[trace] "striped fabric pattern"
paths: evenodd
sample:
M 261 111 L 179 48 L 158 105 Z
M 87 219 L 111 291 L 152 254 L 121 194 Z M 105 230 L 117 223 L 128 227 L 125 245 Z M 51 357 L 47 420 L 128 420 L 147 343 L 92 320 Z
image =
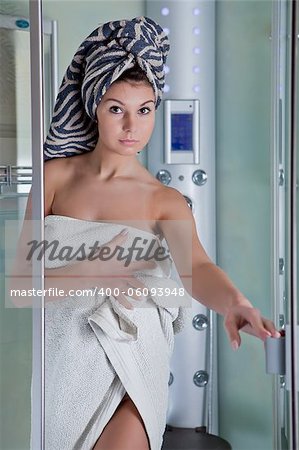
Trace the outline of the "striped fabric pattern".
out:
M 71 156 L 93 150 L 98 140 L 98 132 L 96 118 L 96 109 L 101 99 L 112 83 L 117 80 L 124 71 L 131 68 L 137 64 L 143 70 L 154 89 L 157 108 L 160 104 L 165 81 L 164 66 L 169 50 L 169 43 L 168 38 L 161 27 L 150 18 L 142 16 L 129 20 L 112 21 L 102 25 L 91 33 L 82 43 L 73 58 L 65 74 L 57 96 L 51 124 L 44 146 L 44 159 L 48 160 L 54 158 Z

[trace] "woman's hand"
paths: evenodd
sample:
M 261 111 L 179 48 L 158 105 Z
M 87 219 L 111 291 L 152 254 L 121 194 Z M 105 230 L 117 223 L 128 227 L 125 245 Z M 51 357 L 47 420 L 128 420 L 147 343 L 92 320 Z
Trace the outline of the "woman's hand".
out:
M 127 267 L 125 266 L 123 261 L 116 258 L 115 256 L 104 261 L 96 257 L 104 246 L 110 249 L 110 253 L 112 254 L 117 246 L 122 246 L 127 238 L 127 232 L 122 231 L 111 240 L 100 247 L 98 249 L 93 255 L 93 260 L 85 260 L 84 263 L 85 268 L 84 272 L 86 276 L 98 277 L 99 288 L 104 290 L 108 288 L 115 292 L 119 291 L 119 295 L 112 294 L 120 303 L 128 309 L 133 309 L 133 307 L 127 299 L 126 295 L 136 300 L 143 300 L 145 297 L 133 292 L 133 289 L 138 289 L 142 291 L 146 286 L 135 277 L 134 273 L 138 271 L 145 270 L 154 269 L 156 265 L 155 261 L 131 261 Z
M 246 300 L 246 304 L 238 304 L 230 307 L 224 317 L 224 326 L 233 349 L 237 350 L 241 343 L 241 338 L 238 330 L 240 330 L 257 337 L 264 341 L 268 337 L 280 338 L 280 334 L 273 322 L 261 316 L 259 310 L 255 308 Z

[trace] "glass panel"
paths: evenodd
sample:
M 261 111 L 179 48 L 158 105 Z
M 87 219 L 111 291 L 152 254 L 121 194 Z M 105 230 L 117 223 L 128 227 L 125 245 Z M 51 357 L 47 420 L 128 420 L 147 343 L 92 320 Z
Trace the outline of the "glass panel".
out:
M 217 243 L 218 263 L 232 278 L 235 283 L 267 318 L 271 316 L 270 275 L 270 247 L 271 211 L 270 206 L 271 190 L 270 177 L 271 61 L 271 21 L 272 3 L 263 1 L 220 1 L 216 3 L 217 11 L 216 34 L 217 40 L 216 81 L 216 108 L 217 122 L 216 133 Z M 229 352 L 224 331 L 220 318 L 218 355 L 219 371 L 219 409 L 220 435 L 229 441 L 233 449 L 272 449 L 272 410 L 271 379 L 263 373 L 265 369 L 265 357 L 261 343 L 242 332 L 242 344 L 237 356 Z
M 29 448 L 30 424 L 30 400 L 32 352 L 32 309 L 14 309 L 5 307 L 4 282 L 4 232 L 5 222 L 11 219 L 22 219 L 31 182 L 31 134 L 30 111 L 30 65 L 29 34 L 27 30 L 9 29 L 3 27 L 6 17 L 0 16 L 1 25 L 0 30 L 0 61 L 0 133 L 1 155 L 0 161 L 1 171 L 0 222 L 1 271 L 0 278 L 1 301 L 0 324 L 0 363 L 1 377 L 0 382 L 1 408 L 0 413 L 1 433 L 0 448 Z M 27 167 L 20 170 L 16 167 Z
M 270 49 L 268 33 L 271 21 L 271 2 L 218 1 L 217 8 L 216 34 L 217 38 L 217 112 L 218 124 L 217 137 L 219 188 L 219 244 L 220 263 L 233 277 L 236 282 L 266 315 L 270 316 L 269 282 L 270 264 L 269 252 L 270 200 L 269 165 L 270 85 Z M 272 448 L 271 433 L 272 429 L 271 388 L 269 380 L 262 377 L 264 358 L 261 344 L 244 335 L 243 346 L 246 350 L 236 355 L 229 350 L 221 323 L 219 360 L 220 370 L 219 386 L 220 390 L 219 400 L 220 432 L 225 434 L 235 449 Z M 59 30 L 59 42 L 60 70 L 59 83 L 77 47 L 85 36 L 101 23 L 114 18 L 133 17 L 143 13 L 140 2 L 135 2 L 130 11 L 130 2 L 101 2 L 100 8 L 97 2 L 88 2 L 88 8 L 81 2 L 62 2 L 58 9 L 53 1 L 44 1 L 44 11 L 50 16 L 58 20 Z M 243 386 L 253 387 L 248 389 Z
M 31 308 L 14 308 L 13 303 L 5 303 L 9 297 L 5 293 L 5 235 L 5 227 L 9 227 L 10 221 L 18 220 L 21 227 L 23 220 L 29 191 L 31 187 L 32 175 L 31 109 L 30 50 L 30 40 L 28 10 L 23 3 L 21 13 L 27 15 L 13 16 L 0 13 L 0 145 L 1 149 L 0 158 L 0 252 L 1 256 L 0 287 L 0 400 L 1 404 L 0 415 L 0 448 L 30 448 L 31 413 L 31 391 L 33 352 L 40 352 L 40 343 L 36 341 L 34 350 L 32 344 L 33 315 Z M 53 93 L 52 78 L 54 64 L 53 59 L 53 39 L 51 22 L 44 21 L 44 95 L 47 108 L 45 112 L 45 122 L 47 127 L 53 103 L 51 98 Z M 15 7 L 7 2 L 8 12 L 16 12 Z M 14 236 L 14 244 L 17 244 L 18 236 Z

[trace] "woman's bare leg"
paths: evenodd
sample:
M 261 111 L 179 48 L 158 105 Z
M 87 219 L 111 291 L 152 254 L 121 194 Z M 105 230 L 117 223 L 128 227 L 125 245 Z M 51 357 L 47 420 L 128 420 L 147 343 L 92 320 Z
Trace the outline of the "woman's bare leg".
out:
M 129 396 L 126 394 L 119 405 L 111 418 L 105 427 L 100 437 L 93 448 L 93 450 L 150 450 L 149 444 L 143 421 L 135 405 Z

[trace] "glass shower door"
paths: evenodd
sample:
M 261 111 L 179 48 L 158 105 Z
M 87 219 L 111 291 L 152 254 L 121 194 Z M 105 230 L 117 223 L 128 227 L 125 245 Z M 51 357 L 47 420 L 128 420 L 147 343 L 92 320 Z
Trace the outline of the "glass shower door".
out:
M 32 69 L 30 65 L 32 54 L 30 36 L 29 2 L 19 6 L 23 9 L 18 17 L 5 14 L 5 9 L 1 8 L 0 20 L 0 149 L 0 267 L 0 310 L 0 445 L 0 449 L 30 449 L 31 413 L 31 385 L 33 372 L 40 374 L 39 359 L 42 352 L 41 343 L 36 337 L 36 332 L 40 327 L 40 310 L 29 308 L 16 308 L 14 303 L 8 297 L 5 276 L 7 257 L 7 233 L 17 222 L 22 226 L 29 191 L 32 186 L 32 180 L 35 175 L 33 157 L 36 161 L 36 156 L 40 149 L 33 149 L 31 112 L 32 106 L 31 95 Z M 53 102 L 51 100 L 55 94 L 57 78 L 56 73 L 57 67 L 55 53 L 55 23 L 44 20 L 43 29 L 44 98 L 45 96 L 47 108 L 44 112 L 44 121 L 48 124 Z M 40 412 L 36 410 L 32 412 L 37 424 L 41 423 Z M 12 240 L 16 247 L 19 236 L 15 235 Z M 36 386 L 40 391 L 41 380 L 36 379 Z

